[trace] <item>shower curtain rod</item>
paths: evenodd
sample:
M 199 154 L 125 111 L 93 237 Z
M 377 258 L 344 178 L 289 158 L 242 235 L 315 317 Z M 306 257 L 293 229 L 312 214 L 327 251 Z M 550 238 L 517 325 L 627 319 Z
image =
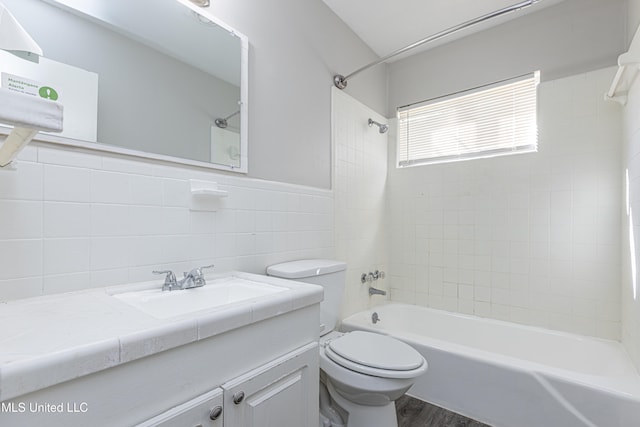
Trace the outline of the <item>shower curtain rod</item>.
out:
M 368 64 L 345 76 L 338 74 L 334 76 L 334 83 L 337 88 L 342 89 L 346 89 L 348 79 L 359 73 L 379 64 L 385 62 L 389 59 L 429 42 L 431 42 L 471 26 L 507 13 L 519 10 L 532 5 L 541 0 L 527 0 L 495 11 L 479 17 L 454 26 L 425 38 L 405 47 L 395 51 L 375 61 Z

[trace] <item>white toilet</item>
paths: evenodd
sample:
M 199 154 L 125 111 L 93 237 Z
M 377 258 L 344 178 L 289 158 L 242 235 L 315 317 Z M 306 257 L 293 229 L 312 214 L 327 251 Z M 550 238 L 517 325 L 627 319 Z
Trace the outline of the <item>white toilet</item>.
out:
M 334 330 L 339 318 L 345 282 L 346 264 L 338 261 L 313 259 L 288 262 L 268 267 L 267 275 L 320 285 L 324 287 L 324 300 L 321 304 L 320 347 L 320 358 L 321 378 L 331 398 L 332 405 L 322 385 L 320 394 L 321 406 L 320 427 L 397 427 L 397 422 L 394 402 L 412 386 L 416 378 L 427 371 L 427 363 L 420 353 L 407 344 L 387 336 L 369 332 L 358 331 L 347 333 L 341 333 Z

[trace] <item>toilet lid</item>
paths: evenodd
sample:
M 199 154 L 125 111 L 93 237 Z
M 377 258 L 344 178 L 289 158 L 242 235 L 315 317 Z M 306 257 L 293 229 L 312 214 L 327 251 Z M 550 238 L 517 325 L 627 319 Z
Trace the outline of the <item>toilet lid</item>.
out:
M 401 371 L 410 371 L 421 367 L 424 363 L 424 358 L 417 351 L 407 344 L 395 339 L 381 334 L 359 331 L 355 331 L 346 334 L 341 337 L 331 341 L 328 346 L 332 352 L 345 359 L 356 364 L 384 370 Z M 341 362 L 332 358 L 331 352 L 326 352 L 327 356 L 339 364 Z

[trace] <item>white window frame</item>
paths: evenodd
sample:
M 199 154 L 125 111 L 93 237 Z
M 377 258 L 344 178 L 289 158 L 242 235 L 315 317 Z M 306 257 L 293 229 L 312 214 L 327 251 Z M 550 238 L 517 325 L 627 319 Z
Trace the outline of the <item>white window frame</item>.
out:
M 452 162 L 515 154 L 536 152 L 538 139 L 537 130 L 537 87 L 539 83 L 539 70 L 535 72 L 472 89 L 397 108 L 398 128 L 396 150 L 396 166 L 400 168 L 413 166 Z

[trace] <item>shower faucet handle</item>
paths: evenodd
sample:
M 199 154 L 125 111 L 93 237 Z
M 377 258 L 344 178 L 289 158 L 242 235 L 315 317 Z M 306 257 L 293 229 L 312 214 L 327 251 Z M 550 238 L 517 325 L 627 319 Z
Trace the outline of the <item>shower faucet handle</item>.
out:
M 372 283 L 373 279 L 374 281 L 374 276 L 372 272 L 367 273 L 369 274 L 363 273 L 361 276 L 361 283 Z
M 374 280 L 383 279 L 385 278 L 385 272 L 383 271 L 376 270 L 373 274 L 373 278 Z

